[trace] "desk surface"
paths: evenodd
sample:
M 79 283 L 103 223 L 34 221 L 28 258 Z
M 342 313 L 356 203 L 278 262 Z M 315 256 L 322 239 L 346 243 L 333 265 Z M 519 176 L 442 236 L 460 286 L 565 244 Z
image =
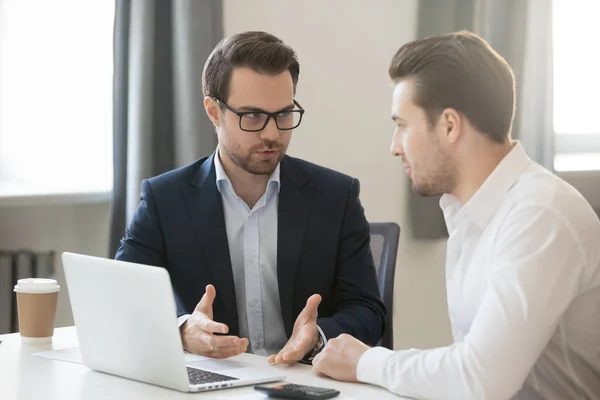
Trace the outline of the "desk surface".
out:
M 0 335 L 0 399 L 7 400 L 18 399 L 25 400 L 44 399 L 48 400 L 57 399 L 65 400 L 74 399 L 176 399 L 186 397 L 220 399 L 265 399 L 264 395 L 255 391 L 251 386 L 246 387 L 201 393 L 187 394 L 114 376 L 90 370 L 82 364 L 51 360 L 31 355 L 37 352 L 67 348 L 79 346 L 75 327 L 56 328 L 53 343 L 34 347 L 30 345 L 22 344 L 19 334 Z M 335 388 L 343 393 L 338 399 L 400 399 L 383 389 L 361 384 L 342 383 L 314 375 L 310 366 L 299 364 L 284 367 L 288 382 Z M 233 359 L 258 365 L 263 365 L 267 362 L 264 357 L 247 354 L 243 354 Z

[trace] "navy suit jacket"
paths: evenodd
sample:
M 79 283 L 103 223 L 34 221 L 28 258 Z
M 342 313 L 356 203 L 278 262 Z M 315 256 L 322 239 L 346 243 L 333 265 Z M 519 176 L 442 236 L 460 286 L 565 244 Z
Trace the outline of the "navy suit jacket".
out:
M 386 311 L 379 295 L 374 264 L 370 248 L 369 226 L 359 199 L 359 182 L 355 178 L 286 155 L 281 163 L 278 214 L 277 276 L 284 326 L 289 339 L 295 320 L 311 295 L 317 293 L 322 295 L 318 323 L 328 339 L 347 333 L 370 345 L 374 345 L 382 338 L 386 317 Z M 213 155 L 192 164 L 142 182 L 141 201 L 116 254 L 116 259 L 166 268 L 170 275 L 176 302 L 178 316 L 191 313 L 203 295 L 207 284 L 214 284 L 217 295 L 213 306 L 214 320 L 228 325 L 231 335 L 239 335 L 237 303 L 221 197 L 217 188 Z

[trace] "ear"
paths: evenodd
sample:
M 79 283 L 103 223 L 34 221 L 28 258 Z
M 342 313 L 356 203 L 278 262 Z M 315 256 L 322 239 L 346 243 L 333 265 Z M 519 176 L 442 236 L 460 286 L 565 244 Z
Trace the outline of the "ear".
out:
M 206 113 L 209 118 L 215 127 L 220 127 L 221 123 L 221 115 L 222 117 L 221 109 L 217 102 L 213 98 L 206 96 L 203 102 Z
M 463 122 L 462 115 L 453 108 L 446 108 L 442 113 L 439 119 L 439 123 L 443 126 L 444 135 L 446 139 L 449 144 L 455 143 L 461 136 L 463 126 Z

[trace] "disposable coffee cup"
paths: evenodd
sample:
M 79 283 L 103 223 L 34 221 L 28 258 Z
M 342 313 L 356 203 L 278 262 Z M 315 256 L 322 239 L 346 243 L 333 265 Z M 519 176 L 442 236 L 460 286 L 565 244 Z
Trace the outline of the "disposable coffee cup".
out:
M 19 328 L 23 343 L 32 344 L 51 343 L 54 331 L 54 325 L 58 296 L 60 288 L 56 280 L 51 279 L 31 278 L 26 279 L 20 279 L 14 287 L 17 299 Z

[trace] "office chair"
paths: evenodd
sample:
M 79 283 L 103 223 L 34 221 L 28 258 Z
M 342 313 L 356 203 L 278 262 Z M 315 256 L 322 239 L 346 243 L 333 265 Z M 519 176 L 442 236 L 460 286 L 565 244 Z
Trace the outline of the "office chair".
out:
M 379 344 L 381 346 L 393 350 L 393 300 L 395 271 L 400 230 L 399 225 L 393 222 L 384 222 L 380 223 L 370 223 L 370 228 L 371 250 L 376 268 L 378 284 L 381 296 L 387 311 L 387 324 L 382 338 Z

